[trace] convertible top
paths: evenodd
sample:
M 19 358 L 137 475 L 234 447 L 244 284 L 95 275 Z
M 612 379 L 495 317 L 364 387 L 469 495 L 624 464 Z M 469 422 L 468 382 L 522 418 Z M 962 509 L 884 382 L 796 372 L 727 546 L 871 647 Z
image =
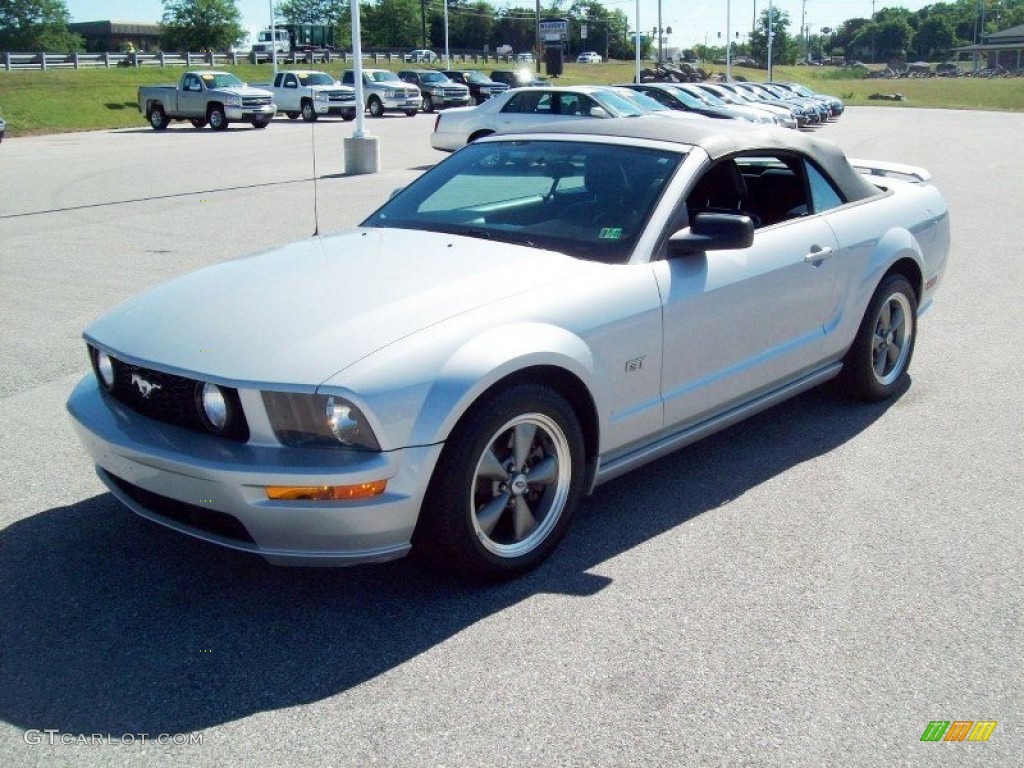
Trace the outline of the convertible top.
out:
M 561 135 L 614 137 L 657 141 L 700 147 L 714 160 L 740 153 L 764 149 L 797 151 L 811 157 L 839 187 L 848 202 L 876 196 L 879 190 L 853 168 L 840 148 L 834 143 L 805 134 L 772 126 L 760 126 L 734 120 L 674 120 L 656 117 L 599 119 L 542 125 L 493 136 L 500 137 L 515 135 Z

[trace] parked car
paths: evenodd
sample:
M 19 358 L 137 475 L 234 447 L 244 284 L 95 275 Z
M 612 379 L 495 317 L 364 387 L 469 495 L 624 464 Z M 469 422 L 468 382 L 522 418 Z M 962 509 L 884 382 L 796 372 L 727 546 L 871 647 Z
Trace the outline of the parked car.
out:
M 402 111 L 409 117 L 415 116 L 420 110 L 422 99 L 419 88 L 404 82 L 393 72 L 383 69 L 362 69 L 362 78 L 364 108 L 374 117 L 382 117 L 386 111 Z M 345 70 L 342 74 L 342 85 L 355 86 L 354 70 Z
M 441 72 L 434 70 L 403 70 L 398 73 L 399 79 L 418 87 L 420 91 L 423 111 L 429 113 L 437 109 L 455 106 L 467 106 L 470 98 L 469 87 L 451 80 Z
M 470 105 L 477 105 L 495 96 L 508 90 L 509 86 L 504 83 L 495 82 L 476 70 L 446 70 L 442 72 L 452 80 L 467 86 L 470 91 Z
M 308 70 L 278 71 L 272 84 L 263 87 L 271 91 L 279 112 L 286 114 L 289 119 L 296 120 L 300 115 L 307 122 L 315 121 L 320 115 L 330 115 L 339 116 L 348 122 L 356 117 L 356 101 L 353 87 L 340 85 L 328 73 Z
M 797 95 L 810 98 L 816 98 L 825 101 L 829 106 L 831 117 L 837 118 L 844 112 L 845 106 L 843 101 L 837 97 L 812 91 L 809 87 L 793 82 L 777 82 L 773 84 L 786 89 Z
M 157 86 L 139 86 L 137 93 L 138 108 L 155 131 L 165 130 L 173 120 L 189 120 L 195 128 L 201 128 L 208 124 L 214 130 L 224 130 L 233 122 L 248 122 L 257 129 L 265 128 L 277 112 L 272 94 L 266 90 L 249 87 L 232 73 L 202 70 L 184 72 L 177 85 Z
M 549 85 L 549 81 L 537 75 L 530 69 L 523 68 L 518 70 L 495 70 L 490 73 L 490 79 L 495 82 L 504 83 L 510 88 L 533 86 L 544 86 Z
M 633 117 L 645 114 L 645 110 L 610 91 L 607 86 L 548 87 L 518 88 L 500 95 L 476 107 L 449 110 L 437 117 L 431 139 L 432 148 L 444 151 L 454 151 L 468 143 L 499 130 L 509 130 L 528 125 L 595 118 L 622 117 Z
M 414 549 L 427 561 L 475 580 L 512 578 L 541 564 L 565 534 L 578 499 L 607 481 L 833 378 L 847 394 L 868 401 L 888 399 L 906 387 L 920 316 L 932 303 L 946 270 L 950 241 L 948 207 L 924 170 L 879 162 L 849 162 L 834 144 L 793 131 L 768 131 L 736 121 L 631 119 L 566 122 L 483 139 L 444 160 L 400 191 L 353 231 L 302 242 L 247 259 L 228 260 L 131 298 L 87 327 L 84 335 L 93 371 L 76 386 L 67 403 L 76 430 L 109 492 L 137 514 L 188 535 L 285 564 L 349 564 L 399 558 Z M 636 515 L 644 515 L 643 488 L 637 488 Z
M 577 63 L 596 64 L 602 63 L 603 59 L 599 53 L 592 51 L 587 51 L 579 54 L 576 59 Z
M 714 119 L 740 119 L 742 115 L 722 107 L 715 107 L 689 92 L 679 89 L 675 83 L 625 83 L 620 86 L 642 93 L 672 109 L 690 112 Z
M 0 116 L 0 141 L 1 143 L 5 135 L 6 129 L 6 123 L 2 116 Z
M 692 84 L 693 87 L 719 100 L 728 105 L 755 109 L 772 116 L 777 125 L 796 130 L 799 126 L 798 121 L 791 108 L 759 102 L 739 93 L 734 92 L 716 83 L 701 82 Z
M 518 62 L 534 62 L 535 60 L 534 56 L 532 52 L 524 52 L 516 54 L 515 60 Z
M 404 62 L 423 63 L 434 63 L 439 60 L 439 56 L 431 50 L 423 49 L 416 49 L 407 54 L 405 54 L 403 58 Z

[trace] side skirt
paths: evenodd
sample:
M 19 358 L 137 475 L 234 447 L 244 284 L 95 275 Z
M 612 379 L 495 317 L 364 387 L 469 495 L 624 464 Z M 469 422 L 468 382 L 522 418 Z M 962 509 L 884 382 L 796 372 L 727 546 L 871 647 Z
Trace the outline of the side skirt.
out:
M 835 377 L 842 368 L 842 362 L 836 362 L 792 382 L 782 387 L 683 430 L 661 437 L 626 454 L 606 462 L 599 459 L 593 482 L 588 493 L 601 484 L 616 478 L 638 467 L 655 460 L 735 424 L 776 405 L 796 395 L 813 388 Z

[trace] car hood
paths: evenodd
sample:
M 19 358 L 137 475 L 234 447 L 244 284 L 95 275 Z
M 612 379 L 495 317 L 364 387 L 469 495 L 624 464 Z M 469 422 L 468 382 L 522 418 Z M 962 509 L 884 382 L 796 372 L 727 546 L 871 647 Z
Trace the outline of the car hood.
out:
M 209 93 L 225 93 L 235 95 L 242 97 L 261 97 L 274 96 L 271 91 L 250 86 L 228 86 L 210 89 Z
M 165 283 L 120 304 L 85 330 L 85 338 L 120 358 L 139 365 L 234 386 L 272 385 L 285 389 L 307 390 L 387 345 L 447 319 L 555 281 L 569 279 L 584 272 L 588 264 L 551 251 L 451 235 L 409 230 L 365 228 L 326 238 L 304 241 L 273 251 L 216 265 Z

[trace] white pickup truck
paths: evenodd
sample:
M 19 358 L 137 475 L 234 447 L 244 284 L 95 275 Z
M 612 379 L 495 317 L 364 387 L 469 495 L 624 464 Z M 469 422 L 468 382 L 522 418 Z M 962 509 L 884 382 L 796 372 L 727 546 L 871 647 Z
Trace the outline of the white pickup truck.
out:
M 201 128 L 208 124 L 215 130 L 225 130 L 231 122 L 248 122 L 259 130 L 267 126 L 277 111 L 271 92 L 248 86 L 231 73 L 212 71 L 185 71 L 177 86 L 142 86 L 138 88 L 138 106 L 154 130 L 165 130 L 172 120 L 190 120 L 194 127 Z
M 300 115 L 308 122 L 314 121 L 321 115 L 333 115 L 340 116 L 347 121 L 354 120 L 356 113 L 355 88 L 340 85 L 328 74 L 320 71 L 302 70 L 277 72 L 273 84 L 256 86 L 270 91 L 279 112 L 286 114 L 291 119 L 297 119 Z
M 413 117 L 419 112 L 422 101 L 419 87 L 404 82 L 392 71 L 381 69 L 362 69 L 364 105 L 372 117 L 380 117 L 387 111 L 402 111 L 408 116 Z M 355 70 L 345 70 L 342 74 L 341 84 L 355 86 Z

